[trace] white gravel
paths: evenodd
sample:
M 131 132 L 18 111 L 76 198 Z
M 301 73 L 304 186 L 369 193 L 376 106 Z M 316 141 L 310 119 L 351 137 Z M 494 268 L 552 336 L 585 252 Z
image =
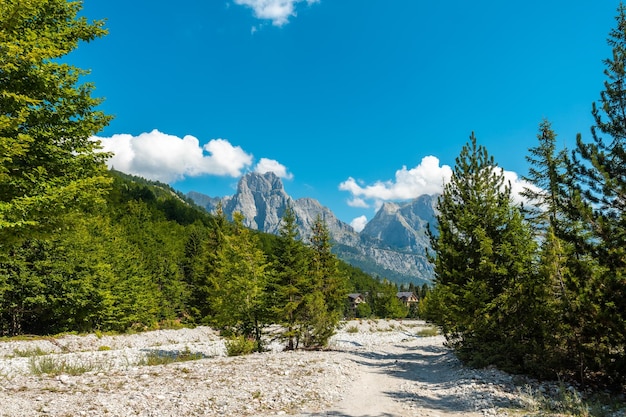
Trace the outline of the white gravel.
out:
M 94 335 L 0 342 L 0 417 L 64 416 L 150 416 L 154 417 L 215 416 L 269 416 L 280 415 L 303 416 L 484 416 L 509 415 L 509 409 L 525 406 L 530 399 L 520 395 L 520 383 L 515 378 L 494 369 L 476 370 L 464 368 L 444 345 L 442 336 L 423 337 L 417 334 L 427 326 L 419 321 L 352 321 L 344 324 L 332 339 L 330 350 L 285 352 L 277 343 L 271 343 L 269 352 L 238 357 L 226 357 L 224 342 L 217 332 L 207 327 L 176 330 L 164 330 L 128 335 L 98 337 Z M 177 355 L 181 352 L 194 354 L 202 359 L 158 365 L 145 365 L 148 354 Z M 56 374 L 35 373 L 32 367 L 67 364 L 67 372 Z

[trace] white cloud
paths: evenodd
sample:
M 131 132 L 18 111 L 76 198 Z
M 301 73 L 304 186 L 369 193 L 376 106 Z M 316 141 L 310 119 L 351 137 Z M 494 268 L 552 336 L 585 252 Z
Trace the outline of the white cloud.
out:
M 293 174 L 287 172 L 287 168 L 283 165 L 278 162 L 278 161 L 265 158 L 261 158 L 255 167 L 254 171 L 258 173 L 263 174 L 267 172 L 272 172 L 279 177 L 291 180 L 293 178 Z
M 362 216 L 356 218 L 351 221 L 350 224 L 354 229 L 357 232 L 361 232 L 364 228 L 367 223 L 367 219 L 366 216 L 362 215 Z
M 511 187 L 511 194 L 513 201 L 517 204 L 523 203 L 525 205 L 529 205 L 529 200 L 519 194 L 527 188 L 539 193 L 541 189 L 533 184 L 526 181 L 519 177 L 517 173 L 510 171 L 503 170 L 502 168 L 497 168 L 500 169 L 504 177 L 506 182 L 510 183 Z
M 369 208 L 370 206 L 365 200 L 361 198 L 356 197 L 349 200 L 348 201 L 348 206 L 352 207 L 361 208 Z
M 384 201 L 410 200 L 424 194 L 442 194 L 443 186 L 450 181 L 452 174 L 452 169 L 446 165 L 440 166 L 438 158 L 431 156 L 425 156 L 420 164 L 412 169 L 407 169 L 405 165 L 395 173 L 395 181 L 378 181 L 370 185 L 365 185 L 351 177 L 339 185 L 339 190 L 351 192 L 351 197 L 348 201 L 348 205 L 352 207 L 366 208 L 373 206 L 376 211 L 381 207 Z M 507 182 L 511 184 L 511 192 L 514 203 L 529 203 L 519 194 L 526 188 L 539 191 L 537 187 L 523 180 L 514 171 L 508 171 L 498 168 Z
M 273 25 L 277 26 L 281 26 L 288 23 L 288 19 L 292 16 L 296 16 L 295 5 L 305 1 L 309 5 L 319 2 L 319 0 L 234 0 L 235 4 L 246 6 L 253 9 L 256 18 L 261 19 L 271 20 Z
M 100 140 L 104 151 L 114 153 L 113 157 L 108 160 L 108 166 L 123 172 L 162 182 L 173 182 L 184 178 L 205 175 L 212 175 L 238 177 L 252 164 L 252 155 L 245 152 L 241 147 L 231 145 L 226 139 L 213 139 L 205 145 L 201 146 L 198 139 L 189 135 L 180 138 L 176 136 L 162 133 L 157 130 L 135 136 L 128 134 L 117 134 L 110 137 L 93 137 Z
M 448 165 L 439 166 L 439 159 L 433 156 L 426 156 L 422 160 L 420 164 L 414 168 L 408 170 L 405 165 L 400 170 L 396 171 L 395 177 L 395 181 L 379 181 L 371 185 L 363 186 L 358 183 L 352 176 L 338 186 L 340 190 L 351 192 L 353 199 L 353 203 L 357 198 L 364 199 L 376 199 L 385 201 L 390 200 L 406 200 L 414 198 L 424 194 L 431 194 L 442 193 L 443 189 L 443 184 L 449 180 L 452 174 L 452 170 Z

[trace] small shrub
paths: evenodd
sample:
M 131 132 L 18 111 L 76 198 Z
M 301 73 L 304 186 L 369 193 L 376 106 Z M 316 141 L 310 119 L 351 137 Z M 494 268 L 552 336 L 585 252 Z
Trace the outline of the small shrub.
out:
M 238 356 L 250 354 L 256 350 L 256 342 L 252 339 L 245 338 L 244 336 L 235 336 L 228 339 L 225 343 L 227 354 L 229 356 Z
M 98 351 L 107 351 L 111 350 L 111 347 L 104 345 L 98 347 Z
M 367 303 L 361 303 L 356 306 L 356 310 L 355 313 L 357 318 L 367 318 L 371 316 L 372 314 L 372 310 L 369 304 Z
M 346 330 L 347 333 L 358 333 L 359 331 L 358 327 L 355 325 L 354 325 L 347 327 Z
M 182 323 L 180 319 L 166 319 L 159 322 L 156 327 L 157 329 L 170 330 L 177 330 L 181 329 L 185 327 L 183 323 Z
M 540 416 L 561 416 L 584 417 L 610 417 L 623 415 L 626 410 L 626 405 L 621 401 L 616 401 L 614 397 L 594 396 L 587 398 L 583 398 L 574 387 L 566 387 L 562 381 L 555 390 L 542 391 L 527 385 L 522 388 L 518 388 L 518 395 L 522 409 L 535 415 Z

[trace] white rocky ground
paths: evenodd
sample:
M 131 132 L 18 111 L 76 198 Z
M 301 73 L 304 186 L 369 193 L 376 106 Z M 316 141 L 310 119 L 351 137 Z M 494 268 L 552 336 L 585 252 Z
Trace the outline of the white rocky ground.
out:
M 66 336 L 61 338 L 0 342 L 0 417 L 63 416 L 177 416 L 337 416 L 350 417 L 385 416 L 485 416 L 518 415 L 516 410 L 532 410 L 534 399 L 522 393 L 530 383 L 495 370 L 473 370 L 462 367 L 451 352 L 444 346 L 442 336 L 419 336 L 426 324 L 418 321 L 350 321 L 332 338 L 330 350 L 285 352 L 275 343 L 269 352 L 237 357 L 226 357 L 224 341 L 210 328 L 166 330 L 119 336 Z M 182 352 L 196 355 L 202 359 L 158 365 L 147 365 L 147 357 L 177 356 Z M 66 372 L 48 374 L 37 372 L 34 368 L 63 366 Z

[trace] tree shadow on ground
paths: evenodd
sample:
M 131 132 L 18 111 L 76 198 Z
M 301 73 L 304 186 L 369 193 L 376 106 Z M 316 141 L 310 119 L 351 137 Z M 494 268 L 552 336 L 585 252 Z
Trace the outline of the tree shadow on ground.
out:
M 397 345 L 402 349 L 403 353 L 367 352 L 351 352 L 353 361 L 360 365 L 372 368 L 375 372 L 387 375 L 410 383 L 401 390 L 383 393 L 395 400 L 412 408 L 427 408 L 444 412 L 463 413 L 479 412 L 479 409 L 491 408 L 496 406 L 509 407 L 516 407 L 504 393 L 494 389 L 494 384 L 480 379 L 479 374 L 463 368 L 461 364 L 452 351 L 448 348 L 436 346 L 421 346 L 409 347 Z M 473 392 L 471 397 L 459 395 L 459 393 Z

